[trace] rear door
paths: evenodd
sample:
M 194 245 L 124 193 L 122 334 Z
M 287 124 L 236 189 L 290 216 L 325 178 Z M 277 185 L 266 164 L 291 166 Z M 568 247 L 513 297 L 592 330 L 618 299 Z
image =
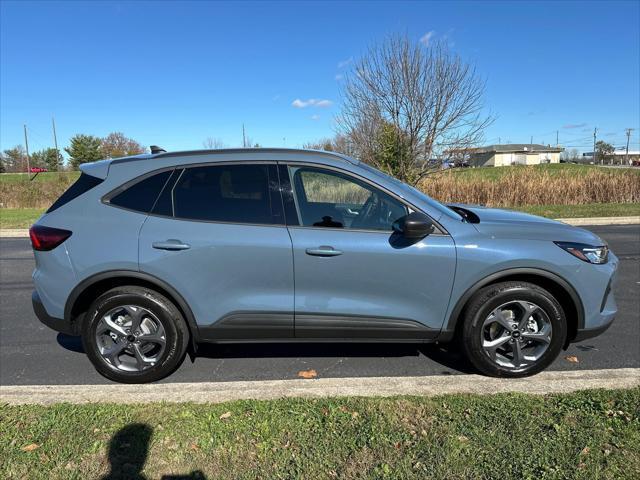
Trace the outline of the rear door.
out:
M 141 230 L 139 238 L 139 262 L 141 270 L 161 278 L 181 293 L 192 309 L 202 337 L 219 340 L 242 338 L 289 338 L 293 336 L 293 263 L 290 237 L 285 226 L 276 165 L 269 162 L 249 162 L 240 164 L 236 162 L 194 166 L 176 170 L 171 181 L 166 185 Z
M 293 243 L 295 274 L 295 335 L 301 338 L 331 338 L 358 339 L 369 338 L 395 340 L 402 339 L 421 340 L 435 337 L 442 326 L 449 300 L 455 271 L 456 256 L 454 242 L 450 236 L 437 231 L 419 241 L 409 242 L 392 231 L 392 223 L 412 210 L 403 201 L 364 179 L 334 168 L 297 164 L 280 167 L 287 218 Z

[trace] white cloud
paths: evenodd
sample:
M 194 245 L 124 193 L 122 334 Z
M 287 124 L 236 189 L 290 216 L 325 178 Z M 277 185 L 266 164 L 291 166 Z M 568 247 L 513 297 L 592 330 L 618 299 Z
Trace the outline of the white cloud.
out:
M 296 108 L 317 107 L 324 108 L 332 106 L 332 101 L 325 99 L 316 99 L 312 98 L 306 100 L 296 99 L 292 102 L 292 106 Z
M 310 119 L 316 121 L 320 119 L 320 116 L 316 114 L 315 114 L 311 116 Z
M 335 76 L 335 80 L 338 81 L 342 80 L 344 77 L 344 75 L 342 74 L 336 74 Z
M 349 57 L 348 59 L 338 62 L 337 66 L 339 69 L 347 66 L 353 61 L 353 57 Z
M 432 30 L 430 31 L 429 31 L 421 37 L 419 41 L 424 45 L 429 46 L 431 40 L 435 35 L 436 31 Z

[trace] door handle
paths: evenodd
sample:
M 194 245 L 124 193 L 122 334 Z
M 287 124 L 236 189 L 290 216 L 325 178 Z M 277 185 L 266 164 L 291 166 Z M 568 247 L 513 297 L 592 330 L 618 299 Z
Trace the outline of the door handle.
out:
M 155 249 L 174 251 L 181 250 L 185 250 L 190 248 L 190 245 L 182 242 L 176 239 L 169 239 L 169 240 L 158 242 L 153 242 L 151 246 Z
M 320 246 L 320 247 L 313 249 L 312 248 L 306 249 L 306 254 L 314 256 L 329 257 L 341 255 L 344 252 L 337 250 L 330 246 Z

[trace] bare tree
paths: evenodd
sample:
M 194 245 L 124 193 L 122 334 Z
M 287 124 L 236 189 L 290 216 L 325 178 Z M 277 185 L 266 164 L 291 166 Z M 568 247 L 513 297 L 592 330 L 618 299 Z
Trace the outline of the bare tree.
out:
M 222 140 L 212 137 L 207 137 L 203 142 L 203 147 L 207 149 L 220 149 L 225 148 L 225 145 Z
M 307 149 L 322 150 L 340 153 L 351 156 L 356 155 L 351 141 L 346 135 L 338 134 L 331 138 L 323 138 L 319 140 L 303 144 L 303 148 Z
M 463 151 L 482 142 L 484 129 L 492 122 L 492 118 L 483 114 L 484 81 L 477 75 L 474 67 L 466 63 L 456 54 L 451 52 L 445 42 L 437 42 L 426 48 L 404 36 L 392 36 L 381 44 L 373 47 L 358 61 L 343 83 L 343 109 L 337 120 L 341 132 L 349 138 L 361 159 L 387 171 L 404 181 L 415 184 L 433 168 L 431 159 Z M 381 132 L 389 132 L 390 128 L 396 132 L 398 155 L 391 168 L 379 159 Z
M 136 141 L 127 137 L 122 132 L 113 132 L 101 140 L 101 150 L 103 155 L 107 158 L 115 158 L 139 154 L 144 152 L 146 150 Z

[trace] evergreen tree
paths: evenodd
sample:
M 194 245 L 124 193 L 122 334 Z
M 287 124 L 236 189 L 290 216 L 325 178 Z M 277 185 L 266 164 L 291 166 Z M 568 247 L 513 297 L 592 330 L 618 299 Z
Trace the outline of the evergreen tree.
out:
M 104 158 L 101 147 L 102 141 L 99 137 L 92 136 L 92 135 L 77 134 L 71 138 L 69 147 L 65 148 L 65 151 L 70 155 L 69 163 L 72 169 L 77 170 L 81 163 L 93 162 Z

